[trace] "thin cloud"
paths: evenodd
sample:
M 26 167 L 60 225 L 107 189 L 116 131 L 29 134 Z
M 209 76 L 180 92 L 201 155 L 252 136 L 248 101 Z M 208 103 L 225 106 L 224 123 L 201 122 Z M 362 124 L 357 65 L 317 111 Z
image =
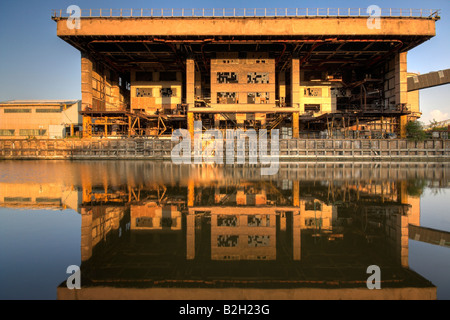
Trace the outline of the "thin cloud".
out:
M 447 113 L 445 113 L 438 109 L 435 109 L 430 112 L 430 117 L 429 115 L 430 120 L 441 121 L 447 120 L 449 118 L 449 114 Z

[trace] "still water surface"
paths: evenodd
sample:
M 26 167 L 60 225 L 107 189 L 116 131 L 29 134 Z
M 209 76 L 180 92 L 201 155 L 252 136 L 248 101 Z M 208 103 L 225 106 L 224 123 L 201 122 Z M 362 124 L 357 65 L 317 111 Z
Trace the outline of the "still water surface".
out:
M 349 299 L 368 296 L 348 295 L 347 288 L 366 290 L 367 270 L 368 265 L 378 265 L 381 270 L 381 286 L 386 292 L 391 289 L 402 290 L 401 298 L 429 297 L 433 289 L 437 299 L 450 299 L 450 209 L 449 191 L 450 163 L 283 163 L 277 176 L 261 176 L 258 168 L 242 168 L 203 166 L 177 166 L 167 162 L 129 161 L 89 161 L 79 162 L 57 161 L 2 161 L 0 165 L 0 299 L 51 299 L 72 297 L 64 289 L 67 266 L 81 265 L 83 290 L 90 291 L 86 297 L 106 298 L 113 289 L 120 288 L 120 294 L 130 294 L 129 288 L 164 288 L 160 296 L 147 298 L 184 297 L 180 290 L 204 289 L 208 298 L 249 298 L 248 289 L 262 289 L 268 299 L 279 289 L 301 290 L 298 297 L 320 298 L 309 289 L 327 289 L 331 297 Z M 89 289 L 102 288 L 101 296 L 97 296 Z M 410 288 L 417 288 L 415 297 L 408 293 Z M 189 298 L 205 298 L 202 294 L 195 296 Z

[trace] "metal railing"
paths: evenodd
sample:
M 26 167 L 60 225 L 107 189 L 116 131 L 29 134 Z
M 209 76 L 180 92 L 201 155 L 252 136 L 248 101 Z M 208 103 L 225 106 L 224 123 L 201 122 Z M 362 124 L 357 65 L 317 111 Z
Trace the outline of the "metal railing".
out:
M 202 17 L 209 18 L 213 17 L 218 18 L 241 17 L 367 17 L 371 16 L 371 12 L 366 8 L 193 8 L 189 9 L 185 8 L 153 9 L 81 9 L 80 18 L 132 18 L 136 17 L 175 18 L 183 18 Z M 440 9 L 415 9 L 409 8 L 405 9 L 399 8 L 381 8 L 381 17 L 404 17 L 427 18 L 435 18 L 439 17 Z M 52 18 L 67 18 L 74 15 L 63 8 L 59 10 L 52 10 Z
M 450 157 L 450 140 L 437 139 L 420 141 L 409 141 L 405 139 L 378 139 L 374 140 L 358 139 L 279 139 L 279 160 L 316 161 L 328 160 L 337 161 L 368 161 L 379 160 L 396 161 L 400 160 L 413 161 L 443 161 L 447 164 Z M 100 160 L 113 159 L 137 159 L 172 160 L 171 152 L 178 142 L 167 139 L 143 137 L 139 139 L 116 136 L 111 136 L 107 139 L 101 139 L 96 138 L 79 140 L 75 139 L 0 139 L 0 160 L 7 159 L 69 159 L 73 160 L 92 159 Z M 250 154 L 248 144 L 246 144 L 245 151 L 239 150 L 245 157 L 247 163 Z M 239 154 L 235 143 L 235 155 Z M 270 145 L 267 150 L 272 150 Z

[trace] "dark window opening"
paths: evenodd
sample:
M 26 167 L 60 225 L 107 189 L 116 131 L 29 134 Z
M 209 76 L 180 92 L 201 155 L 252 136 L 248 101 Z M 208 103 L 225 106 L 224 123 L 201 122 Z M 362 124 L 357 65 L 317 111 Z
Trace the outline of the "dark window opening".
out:
M 238 94 L 235 92 L 218 92 L 217 95 L 217 103 L 220 104 L 237 104 L 238 102 Z
M 305 88 L 304 91 L 304 96 L 311 97 L 321 97 L 322 95 L 322 88 Z
M 0 129 L 0 136 L 14 136 L 15 134 L 15 130 L 13 129 Z
M 238 245 L 238 241 L 239 237 L 238 235 L 219 235 L 217 238 L 217 246 L 220 247 L 235 247 Z
M 235 215 L 218 215 L 217 220 L 217 226 L 224 227 L 235 227 L 239 225 L 239 221 L 237 216 Z
M 4 113 L 31 113 L 31 109 L 14 108 L 14 109 L 5 108 L 4 111 Z
M 36 113 L 60 113 L 61 111 L 61 109 L 60 108 L 56 109 L 52 109 L 48 108 L 47 109 L 43 108 L 44 109 L 36 109 Z
M 263 93 L 257 92 L 259 93 L 248 93 L 247 96 L 247 103 L 250 104 L 264 104 L 269 103 L 269 93 Z
M 164 88 L 160 89 L 161 98 L 162 97 L 172 97 L 176 96 L 176 89 L 168 88 Z
M 306 201 L 305 204 L 305 210 L 310 211 L 314 211 L 314 210 L 318 211 L 322 211 L 322 207 L 321 203 L 313 201 Z
M 248 73 L 247 76 L 247 83 L 256 84 L 268 84 L 269 82 L 269 73 L 266 73 L 254 72 L 252 73 Z
M 236 73 L 232 72 L 217 72 L 217 83 L 221 83 L 219 84 L 226 83 L 238 83 L 238 78 Z
M 136 88 L 136 97 L 152 97 L 152 89 L 150 88 Z
M 305 112 L 320 112 L 320 109 L 321 105 L 319 104 L 305 104 Z
M 153 73 L 151 72 L 136 72 L 136 81 L 149 82 L 153 81 Z
M 304 76 L 304 81 L 310 81 L 319 80 L 323 80 L 322 73 L 321 71 L 305 71 Z
M 176 72 L 160 72 L 160 81 L 177 81 L 177 76 Z
M 47 131 L 48 130 L 42 129 L 20 129 L 19 131 L 19 135 L 22 136 L 42 136 L 46 135 Z

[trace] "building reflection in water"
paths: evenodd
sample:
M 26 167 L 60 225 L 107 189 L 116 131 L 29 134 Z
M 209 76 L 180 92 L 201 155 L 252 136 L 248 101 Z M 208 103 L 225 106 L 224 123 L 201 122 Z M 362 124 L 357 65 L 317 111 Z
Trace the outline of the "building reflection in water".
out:
M 283 164 L 277 177 L 260 177 L 258 168 L 224 168 L 188 166 L 180 167 L 169 163 L 127 162 L 82 162 L 65 164 L 64 175 L 47 182 L 30 181 L 25 184 L 1 183 L 0 206 L 69 207 L 81 212 L 82 222 L 81 239 L 82 289 L 74 291 L 65 288 L 65 281 L 58 289 L 58 298 L 63 299 L 85 298 L 210 299 L 436 299 L 436 289 L 430 282 L 408 268 L 408 240 L 411 226 L 420 226 L 420 192 L 429 183 L 448 185 L 446 164 L 346 164 Z M 381 290 L 370 290 L 366 288 L 367 268 L 370 264 L 381 267 Z

